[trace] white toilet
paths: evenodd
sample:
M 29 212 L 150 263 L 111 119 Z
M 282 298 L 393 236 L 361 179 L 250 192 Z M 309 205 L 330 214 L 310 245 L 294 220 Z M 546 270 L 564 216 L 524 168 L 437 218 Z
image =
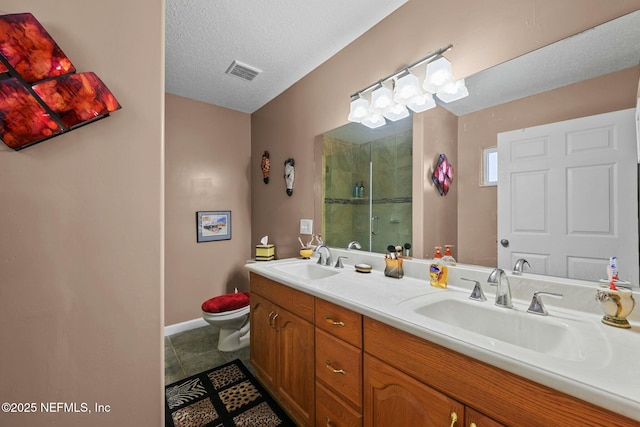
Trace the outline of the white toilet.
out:
M 204 302 L 202 316 L 205 321 L 214 326 L 220 328 L 218 344 L 218 350 L 227 352 L 239 350 L 249 345 L 250 331 L 249 315 L 250 309 L 250 305 L 235 309 L 224 311 L 214 312 L 204 311 Z

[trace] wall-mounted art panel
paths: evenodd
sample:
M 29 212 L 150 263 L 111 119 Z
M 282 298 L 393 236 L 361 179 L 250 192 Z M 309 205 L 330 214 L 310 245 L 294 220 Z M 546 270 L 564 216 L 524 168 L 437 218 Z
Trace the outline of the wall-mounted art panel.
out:
M 14 149 L 19 150 L 107 116 L 121 107 L 115 97 L 101 80 L 92 72 L 77 73 L 73 64 L 34 16 L 28 13 L 0 15 L 0 136 L 5 144 Z
M 61 133 L 63 128 L 51 116 L 21 82 L 14 78 L 0 80 L 0 124 L 1 122 L 0 133 L 3 141 L 11 148 L 16 149 L 50 138 Z
M 100 79 L 92 72 L 69 74 L 34 85 L 33 90 L 47 105 L 50 109 L 57 113 L 64 125 L 70 128 L 101 117 L 120 108 L 118 102 L 113 95 Z
M 0 15 L 0 53 L 27 83 L 34 83 L 41 80 L 65 74 L 75 72 L 75 68 L 70 60 L 33 15 L 28 13 Z

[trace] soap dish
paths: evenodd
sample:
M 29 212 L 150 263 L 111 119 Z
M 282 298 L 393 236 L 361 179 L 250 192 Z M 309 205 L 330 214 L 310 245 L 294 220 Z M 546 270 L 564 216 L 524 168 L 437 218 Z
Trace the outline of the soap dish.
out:
M 370 273 L 372 270 L 372 266 L 367 264 L 361 263 L 355 265 L 355 269 L 357 272 L 364 273 Z

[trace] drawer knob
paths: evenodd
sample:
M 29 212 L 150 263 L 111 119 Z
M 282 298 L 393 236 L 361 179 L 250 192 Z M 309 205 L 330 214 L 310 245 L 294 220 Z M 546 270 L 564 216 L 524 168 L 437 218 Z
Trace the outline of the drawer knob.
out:
M 326 315 L 325 318 L 327 322 L 333 325 L 338 326 L 344 327 L 345 325 L 345 323 L 341 321 L 335 321 L 328 315 Z
M 328 416 L 324 417 L 326 418 L 326 427 L 331 427 L 331 420 Z
M 456 423 L 458 419 L 457 413 L 456 412 L 452 412 L 451 415 L 451 422 L 450 427 L 453 427 Z
M 338 373 L 344 375 L 347 373 L 342 369 L 335 369 L 331 366 L 331 362 L 328 358 L 325 362 L 328 369 L 330 369 L 334 373 Z

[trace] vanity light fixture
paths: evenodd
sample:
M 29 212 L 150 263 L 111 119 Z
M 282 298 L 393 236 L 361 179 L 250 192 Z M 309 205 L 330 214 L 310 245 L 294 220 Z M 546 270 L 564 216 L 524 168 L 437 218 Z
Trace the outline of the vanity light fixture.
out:
M 442 102 L 452 102 L 469 95 L 463 79 L 455 80 L 451 71 L 451 63 L 441 55 L 453 47 L 449 44 L 406 67 L 351 95 L 351 103 L 348 121 L 360 123 L 371 128 L 376 128 L 386 124 L 386 119 L 394 121 L 407 117 L 410 109 L 414 112 L 420 112 L 425 111 L 436 106 L 434 95 Z M 426 64 L 426 71 L 420 74 L 412 70 Z

